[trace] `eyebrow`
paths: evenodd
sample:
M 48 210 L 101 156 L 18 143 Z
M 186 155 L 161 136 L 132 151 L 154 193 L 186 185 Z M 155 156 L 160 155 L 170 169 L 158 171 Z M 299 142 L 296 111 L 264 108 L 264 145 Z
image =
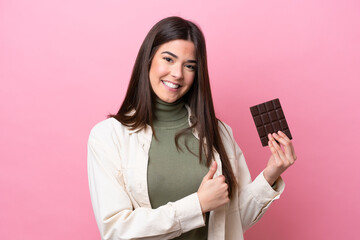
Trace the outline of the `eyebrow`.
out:
M 168 54 L 177 59 L 178 59 L 178 56 L 168 51 L 165 51 L 160 54 Z M 188 60 L 185 62 L 193 63 L 197 63 L 197 61 L 195 60 Z

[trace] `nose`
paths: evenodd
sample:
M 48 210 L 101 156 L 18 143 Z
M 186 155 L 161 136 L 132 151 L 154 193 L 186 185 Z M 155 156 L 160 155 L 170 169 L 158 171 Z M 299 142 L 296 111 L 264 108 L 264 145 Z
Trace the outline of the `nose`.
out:
M 176 79 L 181 79 L 183 76 L 183 69 L 181 64 L 174 64 L 171 70 L 171 76 Z

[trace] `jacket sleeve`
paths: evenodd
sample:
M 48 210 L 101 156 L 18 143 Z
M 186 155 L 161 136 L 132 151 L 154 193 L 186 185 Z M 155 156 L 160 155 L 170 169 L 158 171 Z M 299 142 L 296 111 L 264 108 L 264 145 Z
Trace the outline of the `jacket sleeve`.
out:
M 265 213 L 273 201 L 279 198 L 284 189 L 285 184 L 280 176 L 275 183 L 273 189 L 269 184 L 264 177 L 262 172 L 252 181 L 249 170 L 246 163 L 245 158 L 241 150 L 235 140 L 233 136 L 231 128 L 227 127 L 230 134 L 233 147 L 236 171 L 236 175 L 238 182 L 238 206 L 240 210 L 240 213 L 243 231 L 244 232 L 256 223 Z
M 197 193 L 192 194 L 175 202 L 171 202 L 156 209 L 141 207 L 134 208 L 129 194 L 126 190 L 123 183 L 116 173 L 118 170 L 114 161 L 119 161 L 117 150 L 112 148 L 108 145 L 90 134 L 88 145 L 88 173 L 89 187 L 92 204 L 96 220 L 100 233 L 102 239 L 120 240 L 127 239 L 170 239 L 180 235 L 183 233 L 205 225 Z

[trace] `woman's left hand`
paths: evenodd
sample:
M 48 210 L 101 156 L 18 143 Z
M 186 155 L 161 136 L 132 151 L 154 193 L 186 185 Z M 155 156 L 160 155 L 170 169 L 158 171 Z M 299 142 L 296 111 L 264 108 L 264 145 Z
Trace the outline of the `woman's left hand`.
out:
M 287 168 L 294 164 L 294 163 L 297 158 L 295 154 L 294 148 L 290 139 L 282 132 L 278 130 L 278 134 L 274 133 L 272 134 L 268 134 L 269 141 L 268 143 L 270 150 L 272 154 L 265 169 L 263 173 L 265 178 L 271 186 Z M 284 148 L 284 152 L 279 144 L 274 140 L 276 139 Z

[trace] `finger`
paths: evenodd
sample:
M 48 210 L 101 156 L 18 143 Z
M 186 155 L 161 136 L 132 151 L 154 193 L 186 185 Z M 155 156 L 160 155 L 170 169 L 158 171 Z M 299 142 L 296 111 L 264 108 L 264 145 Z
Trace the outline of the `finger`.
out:
M 270 143 L 271 148 L 273 148 L 272 152 L 275 159 L 276 165 L 279 167 L 284 167 L 286 168 L 293 164 L 284 156 L 284 155 L 281 148 L 276 142 L 274 139 L 271 141 L 269 141 Z
M 273 138 L 274 138 L 283 145 L 287 145 L 288 143 L 288 141 L 284 138 L 276 133 L 272 133 Z
M 279 146 L 278 141 L 277 143 L 274 137 L 275 136 L 273 132 L 273 134 L 269 133 L 268 136 L 269 140 L 274 143 L 276 143 L 277 146 Z M 274 144 L 273 143 L 273 147 L 276 149 Z M 280 148 L 281 150 L 281 147 Z
M 282 137 L 287 140 L 290 141 L 290 140 L 286 134 L 279 130 L 277 133 Z
M 270 135 L 272 134 L 268 134 L 269 141 L 268 144 L 272 153 L 274 156 L 274 157 L 279 158 L 280 158 L 279 154 L 276 149 L 273 143 L 275 142 L 274 138 Z
M 226 179 L 224 175 L 220 175 L 216 177 L 216 179 L 220 179 L 220 181 L 224 183 Z
M 280 158 L 282 159 L 286 159 L 286 156 L 285 156 L 283 151 L 276 141 L 275 140 L 273 137 L 271 141 L 273 145 L 273 146 L 277 152 Z
M 214 160 L 210 168 L 208 173 L 204 176 L 204 179 L 212 179 L 215 173 L 216 173 L 217 168 L 217 164 Z
M 291 141 L 288 138 L 286 139 L 280 135 L 273 133 L 272 136 L 279 142 L 284 146 L 285 155 L 289 160 L 289 161 L 293 162 L 294 157 L 293 154 L 293 150 Z
M 277 152 L 273 145 L 272 140 L 269 140 L 268 142 L 268 146 L 269 146 L 271 153 L 275 156 L 279 154 Z
M 286 168 L 293 164 L 294 162 L 294 158 L 293 160 L 292 155 L 289 157 L 286 156 L 281 148 L 276 142 L 277 141 L 273 140 L 272 143 L 278 154 L 280 159 L 281 159 L 281 165 L 286 167 Z
M 292 142 L 288 137 L 286 134 L 281 131 L 278 131 L 278 134 L 286 140 L 290 142 L 290 146 L 292 157 L 293 155 L 294 161 L 295 161 L 297 157 L 296 156 L 294 148 Z
M 272 154 L 274 157 L 275 161 L 277 165 L 281 165 L 282 161 L 280 158 L 279 154 L 278 153 L 273 144 L 273 143 L 272 139 L 271 141 L 268 141 L 268 144 Z

